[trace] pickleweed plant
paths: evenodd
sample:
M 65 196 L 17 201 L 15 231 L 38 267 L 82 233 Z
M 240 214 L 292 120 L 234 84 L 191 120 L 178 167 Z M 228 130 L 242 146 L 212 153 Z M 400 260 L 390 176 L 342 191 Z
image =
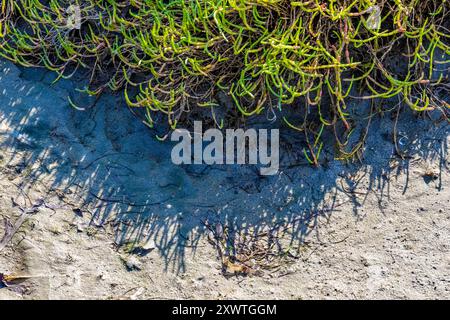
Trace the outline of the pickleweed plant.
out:
M 448 121 L 449 104 L 448 100 L 450 51 L 450 5 L 448 0 L 299 0 L 86 0 L 1 0 L 0 30 L 0 56 L 26 67 L 39 66 L 58 72 L 59 78 L 70 77 L 78 67 L 87 68 L 92 72 L 90 84 L 85 90 L 89 95 L 97 95 L 106 89 L 122 90 L 130 107 L 145 109 L 147 125 L 154 126 L 162 114 L 172 129 L 200 109 L 208 109 L 219 127 L 223 124 L 216 116 L 218 109 L 231 109 L 237 117 L 251 117 L 269 111 L 273 114 L 292 108 L 299 117 L 294 119 L 284 116 L 287 125 L 305 135 L 308 147 L 303 151 L 307 160 L 317 166 L 323 144 L 321 140 L 322 131 L 331 129 L 336 135 L 337 159 L 352 158 L 362 145 L 348 146 L 354 124 L 348 106 L 351 99 L 381 101 L 396 97 L 416 112 L 441 111 L 444 119 Z M 234 103 L 225 106 L 218 97 L 223 93 Z M 73 27 L 73 12 L 79 17 L 78 25 Z

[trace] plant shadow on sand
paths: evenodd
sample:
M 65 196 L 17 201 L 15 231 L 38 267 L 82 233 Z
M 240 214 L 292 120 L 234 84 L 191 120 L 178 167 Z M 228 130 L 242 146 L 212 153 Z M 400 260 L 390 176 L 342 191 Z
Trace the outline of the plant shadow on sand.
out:
M 62 80 L 53 85 L 54 74 L 40 69 L 20 69 L 8 62 L 0 61 L 0 138 L 4 167 L 21 176 L 20 187 L 24 190 L 40 183 L 50 192 L 58 191 L 77 198 L 81 204 L 73 214 L 91 212 L 91 225 L 98 227 L 108 224 L 114 228 L 116 244 L 153 242 L 165 261 L 168 269 L 183 271 L 187 246 L 194 251 L 202 234 L 209 231 L 204 222 L 216 229 L 215 236 L 221 236 L 217 226 L 225 227 L 231 238 L 234 232 L 248 231 L 253 234 L 273 230 L 280 225 L 290 225 L 288 247 L 297 248 L 314 229 L 318 218 L 332 215 L 346 201 L 350 202 L 356 219 L 361 218 L 360 209 L 364 204 L 364 196 L 356 197 L 354 191 L 358 188 L 366 192 L 373 191 L 378 197 L 381 209 L 389 199 L 390 175 L 401 172 L 409 174 L 409 163 L 419 158 L 439 163 L 439 171 L 448 170 L 446 161 L 449 126 L 444 122 L 437 126 L 431 119 L 416 116 L 409 110 L 400 113 L 397 124 L 398 146 L 409 155 L 403 160 L 396 156 L 392 138 L 395 124 L 393 112 L 373 117 L 362 159 L 352 164 L 333 160 L 332 139 L 325 136 L 324 141 L 330 141 L 325 147 L 320 168 L 309 166 L 302 154 L 303 143 L 301 134 L 286 128 L 281 128 L 281 166 L 278 175 L 263 177 L 255 166 L 177 166 L 172 164 L 170 155 L 172 143 L 158 141 L 152 131 L 139 121 L 126 107 L 121 95 L 104 94 L 97 101 L 74 90 L 82 85 L 75 80 Z M 81 106 L 92 105 L 85 112 L 69 107 L 68 95 Z M 363 118 L 370 106 L 368 102 L 359 102 L 358 107 Z M 439 172 L 433 177 L 423 177 L 432 180 L 438 190 L 442 187 Z M 407 177 L 403 186 L 406 193 L 408 182 Z M 359 186 L 362 176 L 367 183 Z

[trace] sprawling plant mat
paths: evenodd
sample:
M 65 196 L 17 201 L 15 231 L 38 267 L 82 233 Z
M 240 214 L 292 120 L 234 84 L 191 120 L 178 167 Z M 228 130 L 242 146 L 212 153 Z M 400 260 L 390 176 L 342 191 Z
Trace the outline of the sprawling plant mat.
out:
M 330 127 L 336 135 L 336 144 L 342 158 L 351 157 L 357 148 L 346 149 L 347 140 L 355 124 L 347 107 L 351 99 L 370 99 L 377 102 L 394 98 L 418 112 L 440 109 L 444 119 L 448 119 L 448 59 L 450 52 L 450 5 L 448 0 L 332 0 L 328 1 L 310 0 L 132 0 L 128 1 L 100 0 L 75 1 L 1 0 L 0 37 L 0 55 L 24 66 L 42 66 L 57 72 L 63 77 L 69 77 L 80 67 L 91 69 L 90 84 L 85 90 L 88 94 L 97 95 L 105 89 L 123 90 L 129 106 L 146 110 L 146 122 L 153 127 L 162 114 L 172 128 L 200 109 L 208 109 L 219 128 L 224 123 L 215 116 L 218 109 L 237 117 L 248 117 L 263 113 L 274 114 L 290 108 L 299 118 L 283 117 L 287 125 L 306 134 L 309 147 L 306 157 L 315 164 L 321 151 L 320 135 Z M 228 96 L 232 104 L 222 104 L 221 95 Z M 400 104 L 390 103 L 391 108 L 399 108 Z

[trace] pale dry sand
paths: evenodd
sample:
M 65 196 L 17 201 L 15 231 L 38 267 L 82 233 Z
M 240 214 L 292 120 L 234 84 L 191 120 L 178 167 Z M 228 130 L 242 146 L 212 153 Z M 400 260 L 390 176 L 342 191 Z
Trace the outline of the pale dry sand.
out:
M 284 162 L 296 165 L 284 166 L 278 176 L 262 179 L 252 167 L 178 167 L 170 163 L 170 145 L 156 140 L 146 127 L 134 119 L 119 96 L 103 96 L 92 109 L 82 112 L 69 108 L 66 97 L 75 95 L 73 82 L 64 81 L 52 86 L 52 75 L 41 70 L 20 70 L 8 62 L 0 62 L 0 217 L 13 224 L 26 211 L 25 222 L 0 254 L 0 273 L 32 275 L 17 287 L 0 289 L 0 299 L 256 299 L 367 298 L 450 299 L 450 179 L 448 147 L 450 138 L 448 125 L 435 126 L 429 121 L 415 119 L 410 112 L 403 112 L 398 124 L 402 147 L 413 157 L 403 162 L 393 156 L 391 137 L 393 122 L 388 116 L 374 120 L 362 163 L 347 165 L 333 160 L 330 152 L 323 155 L 331 161 L 316 170 L 290 155 L 296 137 L 284 136 Z M 244 230 L 257 232 L 282 221 L 291 228 L 281 241 L 297 257 L 289 259 L 277 269 L 244 276 L 224 275 L 218 251 L 209 241 L 203 223 L 206 219 L 213 226 L 225 225 L 230 230 Z M 139 243 L 143 252 L 127 253 L 128 243 L 135 240 Z M 0 226 L 0 237 L 6 232 L 3 222 Z

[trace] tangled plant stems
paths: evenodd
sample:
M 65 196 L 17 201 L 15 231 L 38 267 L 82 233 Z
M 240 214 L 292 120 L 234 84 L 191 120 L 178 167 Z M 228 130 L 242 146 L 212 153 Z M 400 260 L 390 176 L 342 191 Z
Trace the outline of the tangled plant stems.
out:
M 309 146 L 304 155 L 312 164 L 317 164 L 322 145 L 320 137 L 325 128 L 334 128 L 340 158 L 353 157 L 356 147 L 348 151 L 347 140 L 354 126 L 347 108 L 349 99 L 386 99 L 398 97 L 415 111 L 441 110 L 447 120 L 449 104 L 444 100 L 449 88 L 448 67 L 450 52 L 449 0 L 298 0 L 88 0 L 84 1 L 1 0 L 0 33 L 0 55 L 22 66 L 43 66 L 59 73 L 59 77 L 69 77 L 78 67 L 89 68 L 92 72 L 90 87 L 85 90 L 88 94 L 97 95 L 105 89 L 123 90 L 129 106 L 145 108 L 149 125 L 153 126 L 157 115 L 164 114 L 173 129 L 195 109 L 209 108 L 214 116 L 216 108 L 224 108 L 217 99 L 220 92 L 231 97 L 238 115 L 248 117 L 268 110 L 273 111 L 295 107 L 304 120 L 300 122 L 285 118 L 287 125 L 304 133 Z M 68 15 L 67 9 L 72 4 L 80 7 L 80 30 L 67 28 Z M 403 67 L 395 68 L 394 61 Z

